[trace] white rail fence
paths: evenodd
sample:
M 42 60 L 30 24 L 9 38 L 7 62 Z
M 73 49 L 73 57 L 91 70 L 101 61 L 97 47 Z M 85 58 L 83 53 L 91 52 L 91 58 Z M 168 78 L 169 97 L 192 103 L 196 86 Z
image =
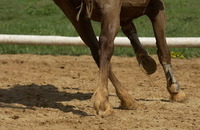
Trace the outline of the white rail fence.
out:
M 28 35 L 12 35 L 0 34 L 0 44 L 9 44 L 28 45 L 55 45 L 74 46 L 83 46 L 85 45 L 81 39 L 80 37 L 72 37 L 54 36 L 46 36 Z M 200 46 L 200 37 L 168 37 L 167 40 L 168 46 L 172 48 L 172 47 L 181 48 L 187 47 L 188 48 L 199 48 Z M 144 47 L 156 47 L 156 43 L 155 38 L 151 37 L 141 37 L 139 38 Z M 125 37 L 116 37 L 114 42 L 115 44 L 115 46 L 122 47 L 131 47 L 130 41 Z

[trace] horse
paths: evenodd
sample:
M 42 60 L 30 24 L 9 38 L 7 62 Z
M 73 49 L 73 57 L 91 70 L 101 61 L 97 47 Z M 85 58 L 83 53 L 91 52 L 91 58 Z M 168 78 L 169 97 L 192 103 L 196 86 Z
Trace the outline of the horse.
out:
M 121 84 L 115 75 L 112 70 L 110 61 L 113 54 L 114 46 L 114 40 L 118 32 L 120 27 L 122 31 L 129 39 L 134 51 L 136 54 L 136 58 L 138 62 L 141 69 L 148 75 L 152 74 L 157 70 L 157 65 L 153 58 L 150 57 L 140 42 L 138 37 L 136 28 L 132 20 L 144 15 L 148 17 L 152 24 L 156 41 L 158 59 L 163 68 L 167 83 L 167 89 L 170 95 L 170 101 L 175 102 L 183 102 L 186 98 L 186 94 L 180 88 L 180 86 L 174 75 L 173 68 L 171 62 L 171 57 L 170 52 L 167 45 L 165 33 L 165 9 L 164 4 L 162 0 L 54 0 L 54 2 L 63 12 L 73 25 L 83 41 L 89 48 L 91 52 L 92 56 L 96 63 L 99 68 L 98 86 L 96 90 L 93 95 L 94 103 L 94 108 L 96 111 L 96 113 L 102 117 L 110 116 L 113 112 L 113 107 L 109 101 L 108 80 L 109 78 L 115 88 L 117 96 L 121 102 L 120 108 L 129 110 L 138 108 L 138 104 Z M 101 23 L 101 30 L 100 35 L 98 40 L 95 34 L 91 22 L 93 20 Z

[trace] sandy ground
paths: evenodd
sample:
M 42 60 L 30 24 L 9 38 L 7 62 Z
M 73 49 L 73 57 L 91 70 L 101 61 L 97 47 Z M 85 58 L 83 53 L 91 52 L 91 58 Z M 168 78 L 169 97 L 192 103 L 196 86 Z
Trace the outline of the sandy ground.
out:
M 33 55 L 0 55 L 0 130 L 71 130 L 75 129 L 96 130 L 100 129 L 105 130 L 127 130 L 125 129 L 143 130 L 200 130 L 200 59 L 172 59 L 176 76 L 181 85 L 182 89 L 186 92 L 188 99 L 183 103 L 173 103 L 168 101 L 169 95 L 166 89 L 166 83 L 164 74 L 156 56 L 153 56 L 158 65 L 158 70 L 153 75 L 148 76 L 143 73 L 138 66 L 135 57 L 131 58 L 116 57 L 112 57 L 113 69 L 119 79 L 129 92 L 139 103 L 139 108 L 136 110 L 122 110 L 118 108 L 120 104 L 113 87 L 111 83 L 109 83 L 110 95 L 110 101 L 114 107 L 114 115 L 106 118 L 101 118 L 95 114 L 91 98 L 93 93 L 97 87 L 98 70 L 91 56 L 51 56 L 47 55 L 43 56 Z

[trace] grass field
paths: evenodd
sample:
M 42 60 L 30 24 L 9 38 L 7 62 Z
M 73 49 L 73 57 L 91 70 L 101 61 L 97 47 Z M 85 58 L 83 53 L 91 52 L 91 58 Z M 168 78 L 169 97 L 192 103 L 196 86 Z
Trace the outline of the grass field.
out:
M 74 29 L 71 24 L 66 18 L 62 12 L 56 7 L 52 0 L 1 0 L 0 5 L 0 34 L 14 34 L 37 35 L 49 35 L 72 36 L 76 36 L 78 35 Z M 199 18 L 200 7 L 199 9 L 200 1 L 198 0 L 164 0 L 166 7 L 166 14 L 167 18 L 166 33 L 167 37 L 200 37 L 200 16 Z M 0 45 L 0 54 L 6 54 L 27 53 L 36 54 L 69 55 L 75 55 L 90 54 L 88 48 L 84 47 L 43 46 L 17 45 Z M 153 32 L 151 26 L 151 24 L 147 18 L 144 16 L 134 21 L 138 30 L 138 35 L 141 37 L 149 37 L 153 36 Z M 183 55 L 188 58 L 191 57 L 200 57 L 200 49 L 196 48 L 180 48 L 182 49 L 173 48 L 172 51 L 181 53 Z M 134 54 L 132 48 L 115 48 L 115 55 L 124 56 L 133 56 Z M 100 29 L 99 24 L 94 22 L 93 24 L 95 32 L 98 36 Z M 156 49 L 148 49 L 149 53 L 152 54 L 156 53 Z M 118 35 L 120 36 L 124 36 L 120 31 Z

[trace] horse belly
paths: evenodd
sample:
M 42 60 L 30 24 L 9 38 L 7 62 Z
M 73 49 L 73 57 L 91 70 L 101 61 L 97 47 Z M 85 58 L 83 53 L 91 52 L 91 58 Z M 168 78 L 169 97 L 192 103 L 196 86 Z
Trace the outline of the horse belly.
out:
M 146 8 L 147 7 L 127 7 L 129 8 L 125 7 L 127 8 L 122 7 L 120 17 L 120 21 L 126 21 L 124 20 L 134 19 L 139 17 L 143 15 L 144 15 L 145 12 L 144 12 Z
M 144 7 L 148 6 L 150 0 L 122 0 L 122 7 Z
M 130 8 L 123 8 L 121 9 L 120 20 L 121 22 L 124 21 L 137 18 L 145 14 L 144 13 L 146 7 L 132 7 Z M 101 22 L 101 13 L 99 11 L 95 10 L 94 9 L 91 17 L 92 20 L 99 22 Z
M 149 3 L 150 0 L 122 0 L 122 5 L 121 9 L 120 20 L 122 21 L 130 19 L 133 19 L 139 17 L 144 14 L 144 12 Z M 100 8 L 99 8 L 96 6 L 94 6 L 91 18 L 92 20 L 100 22 L 101 20 L 101 15 Z

